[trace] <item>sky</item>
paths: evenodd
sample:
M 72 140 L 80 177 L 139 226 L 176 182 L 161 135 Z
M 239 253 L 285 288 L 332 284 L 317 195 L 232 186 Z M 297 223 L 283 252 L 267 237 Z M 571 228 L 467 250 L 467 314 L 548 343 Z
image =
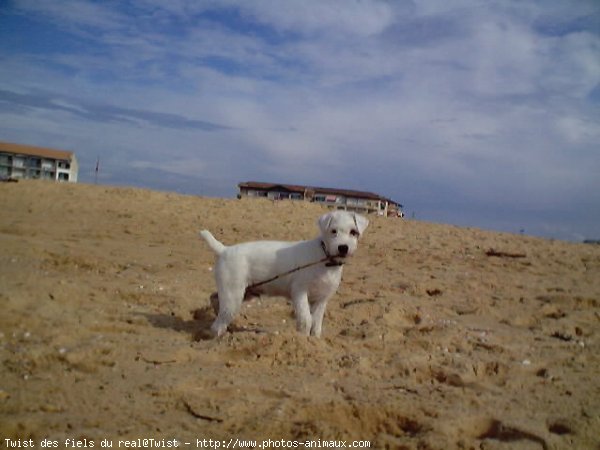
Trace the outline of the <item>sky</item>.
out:
M 215 197 L 235 197 L 239 181 L 259 181 L 372 191 L 403 204 L 407 218 L 568 240 L 600 239 L 600 0 L 169 0 L 0 0 L 0 140 L 74 151 L 80 164 L 79 182 L 93 183 L 99 158 L 98 184 L 126 185 Z

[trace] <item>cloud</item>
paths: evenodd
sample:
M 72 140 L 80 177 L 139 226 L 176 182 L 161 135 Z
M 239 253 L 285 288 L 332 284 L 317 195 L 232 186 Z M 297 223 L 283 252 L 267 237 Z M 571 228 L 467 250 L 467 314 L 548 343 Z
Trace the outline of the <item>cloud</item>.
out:
M 175 114 L 160 112 L 148 111 L 117 107 L 106 104 L 77 104 L 72 100 L 57 98 L 51 94 L 39 92 L 35 94 L 22 94 L 0 89 L 0 106 L 10 108 L 29 108 L 47 110 L 59 110 L 93 122 L 122 122 L 137 125 L 145 124 L 167 128 L 178 129 L 194 129 L 204 131 L 219 131 L 231 129 L 227 126 L 199 120 L 191 119 Z
M 336 0 L 325 2 L 317 0 L 293 0 L 287 3 L 285 8 L 281 8 L 278 0 L 259 0 L 254 2 L 236 2 L 243 12 L 249 15 L 255 20 L 273 27 L 283 32 L 296 32 L 303 35 L 324 34 L 329 37 L 341 34 L 345 36 L 352 35 L 366 37 L 378 34 L 391 24 L 393 17 L 393 10 L 389 3 L 377 0 L 373 1 L 359 0 Z
M 532 224 L 536 219 L 524 212 L 537 207 L 539 223 L 553 217 L 562 223 L 552 229 L 567 230 L 576 216 L 589 230 L 597 223 L 572 209 L 572 205 L 600 203 L 597 154 L 600 71 L 600 9 L 595 2 L 487 2 L 426 0 L 417 2 L 294 0 L 283 4 L 274 0 L 240 1 L 140 0 L 129 4 L 71 0 L 67 3 L 15 1 L 5 17 L 17 21 L 35 21 L 37 29 L 48 29 L 66 45 L 37 47 L 35 42 L 18 48 L 2 46 L 0 108 L 3 135 L 37 144 L 80 149 L 82 168 L 102 154 L 107 182 L 132 181 L 176 189 L 178 181 L 193 191 L 195 176 L 204 193 L 213 186 L 217 193 L 233 193 L 239 180 L 256 179 L 345 187 L 379 192 L 418 210 L 422 218 L 491 224 L 496 210 L 498 226 L 509 227 L 503 216 L 519 215 Z
M 143 170 L 150 169 L 159 169 L 160 171 L 176 175 L 180 175 L 193 177 L 200 175 L 204 175 L 206 165 L 204 161 L 196 158 L 194 159 L 179 160 L 175 159 L 165 158 L 160 165 L 155 162 L 157 161 L 132 161 L 129 165 L 130 168 Z

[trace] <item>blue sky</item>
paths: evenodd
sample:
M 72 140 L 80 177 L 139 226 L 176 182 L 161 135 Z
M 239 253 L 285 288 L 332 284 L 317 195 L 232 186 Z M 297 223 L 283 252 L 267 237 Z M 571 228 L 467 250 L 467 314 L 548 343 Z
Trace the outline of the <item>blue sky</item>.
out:
M 404 204 L 407 216 L 425 220 L 572 240 L 600 237 L 600 2 L 593 0 L 485 1 L 465 0 L 373 1 L 345 0 L 148 0 L 126 1 L 41 0 L 0 0 L 0 140 L 74 150 L 80 162 L 80 181 L 93 183 L 96 158 L 100 157 L 100 183 L 139 186 L 203 195 L 234 197 L 238 181 L 272 181 L 374 191 Z

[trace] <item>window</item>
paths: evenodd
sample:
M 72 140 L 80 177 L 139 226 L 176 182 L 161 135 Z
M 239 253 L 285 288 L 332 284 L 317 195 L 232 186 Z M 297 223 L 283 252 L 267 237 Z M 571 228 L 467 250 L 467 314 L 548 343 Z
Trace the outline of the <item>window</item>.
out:
M 346 202 L 348 205 L 357 206 L 363 206 L 367 204 L 367 201 L 363 199 L 357 198 L 348 197 Z

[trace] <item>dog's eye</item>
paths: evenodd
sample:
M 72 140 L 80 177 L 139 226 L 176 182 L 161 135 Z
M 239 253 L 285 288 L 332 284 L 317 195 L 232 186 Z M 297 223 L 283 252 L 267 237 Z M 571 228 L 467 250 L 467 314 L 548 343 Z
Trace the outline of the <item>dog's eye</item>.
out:
M 337 233 L 337 229 L 332 229 L 331 232 L 331 234 L 336 235 Z
M 350 231 L 350 235 L 354 237 L 359 237 L 360 235 L 360 234 L 357 229 L 353 229 Z

